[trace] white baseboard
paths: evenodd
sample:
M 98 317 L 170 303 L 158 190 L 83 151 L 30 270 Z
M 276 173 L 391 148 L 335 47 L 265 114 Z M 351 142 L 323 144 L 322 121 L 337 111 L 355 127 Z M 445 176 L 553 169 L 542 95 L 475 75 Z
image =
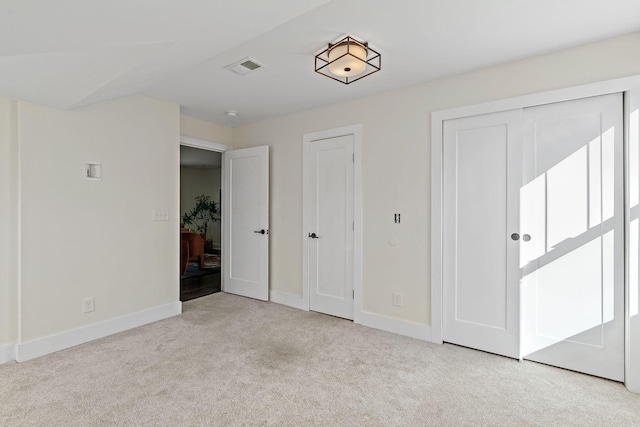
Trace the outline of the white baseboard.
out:
M 427 325 L 397 319 L 367 312 L 360 312 L 358 318 L 361 325 L 390 332 L 426 341 L 431 341 L 431 327 Z
M 301 296 L 275 290 L 270 290 L 270 301 L 279 304 L 303 310 L 306 310 L 305 304 L 303 302 L 303 297 Z
M 418 339 L 431 342 L 431 327 L 427 325 L 401 320 L 367 312 L 360 312 L 357 317 L 357 323 L 369 327 Z M 301 296 L 275 290 L 270 290 L 270 301 L 276 303 L 303 310 L 307 310 L 306 306 L 303 301 L 303 297 Z
M 7 344 L 0 345 L 0 365 L 11 361 L 16 361 L 16 343 L 9 343 Z
M 177 315 L 182 314 L 182 304 L 180 301 L 104 321 L 31 341 L 17 344 L 15 353 L 17 361 L 21 362 L 81 344 L 157 321 Z
M 639 384 L 633 384 L 628 381 L 624 383 L 628 391 L 636 394 L 640 394 L 640 386 L 637 385 Z
M 427 341 L 431 341 L 431 327 L 427 325 L 396 319 L 380 315 L 367 312 L 360 312 L 357 317 L 357 323 L 361 325 Z M 303 297 L 301 296 L 275 290 L 270 290 L 270 301 L 276 303 L 303 310 L 308 310 L 303 302 Z

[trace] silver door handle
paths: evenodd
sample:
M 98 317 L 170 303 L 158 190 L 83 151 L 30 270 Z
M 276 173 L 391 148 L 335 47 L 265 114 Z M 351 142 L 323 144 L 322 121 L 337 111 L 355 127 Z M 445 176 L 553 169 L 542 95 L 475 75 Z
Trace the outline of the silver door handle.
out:
M 317 233 L 309 233 L 308 236 L 310 238 L 317 239 L 320 237 L 315 234 Z
M 522 240 L 525 242 L 527 242 L 531 240 L 531 236 L 528 234 L 523 234 L 522 236 Z M 513 239 L 512 240 L 516 241 L 520 239 L 520 235 L 518 233 L 514 233 L 509 236 Z

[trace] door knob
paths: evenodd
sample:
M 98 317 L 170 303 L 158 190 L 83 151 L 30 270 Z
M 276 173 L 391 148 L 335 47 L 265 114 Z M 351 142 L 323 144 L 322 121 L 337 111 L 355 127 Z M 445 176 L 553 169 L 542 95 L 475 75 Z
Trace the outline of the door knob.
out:
M 263 235 L 268 233 L 269 232 L 264 229 L 260 229 L 262 230 L 257 230 L 253 232 L 255 233 L 260 234 L 264 234 Z
M 523 241 L 527 242 L 531 240 L 531 236 L 528 234 L 524 234 L 522 237 Z
M 519 240 L 520 236 L 518 233 L 515 233 L 511 234 L 511 236 L 512 240 L 516 241 Z
M 309 232 L 308 237 L 315 239 L 319 238 L 320 237 L 315 234 L 317 233 L 310 233 Z

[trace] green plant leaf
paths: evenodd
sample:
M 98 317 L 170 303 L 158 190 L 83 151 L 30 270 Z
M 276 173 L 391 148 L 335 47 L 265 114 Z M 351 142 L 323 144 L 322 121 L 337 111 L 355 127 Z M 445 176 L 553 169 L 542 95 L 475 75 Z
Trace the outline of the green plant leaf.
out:
M 209 197 L 211 196 L 203 195 L 195 197 L 196 203 L 193 209 L 189 212 L 185 212 L 182 217 L 182 222 L 187 226 L 193 225 L 196 230 L 201 233 L 206 233 L 209 222 L 216 222 L 220 220 L 220 213 L 218 204 Z

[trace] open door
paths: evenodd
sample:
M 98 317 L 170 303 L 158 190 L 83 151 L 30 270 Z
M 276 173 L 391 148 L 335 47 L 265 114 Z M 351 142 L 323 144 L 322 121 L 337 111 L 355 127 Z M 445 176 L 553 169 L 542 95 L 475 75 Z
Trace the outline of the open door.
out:
M 266 301 L 269 297 L 268 269 L 269 247 L 269 204 L 268 200 L 269 176 L 268 164 L 269 156 L 269 146 L 256 147 L 224 152 L 223 213 L 223 290 L 226 292 Z

